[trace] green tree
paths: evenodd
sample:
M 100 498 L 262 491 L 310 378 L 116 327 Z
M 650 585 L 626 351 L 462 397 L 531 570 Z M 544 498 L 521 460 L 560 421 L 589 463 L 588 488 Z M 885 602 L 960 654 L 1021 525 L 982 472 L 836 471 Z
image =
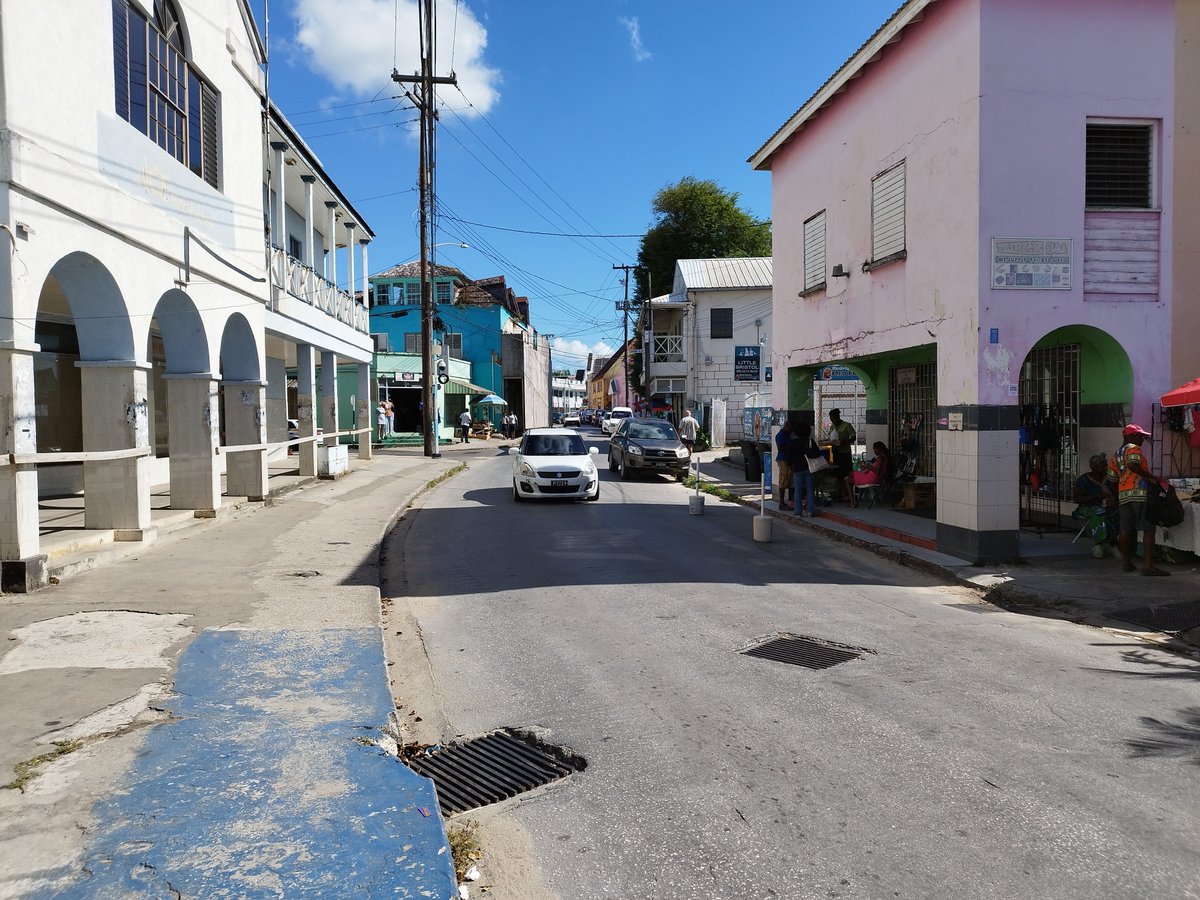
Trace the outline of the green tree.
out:
M 772 249 L 770 229 L 738 205 L 739 194 L 725 191 L 714 181 L 687 176 L 675 184 L 665 186 L 654 197 L 651 208 L 654 220 L 640 241 L 633 297 L 638 303 L 637 322 L 640 330 L 642 304 L 652 296 L 669 293 L 673 284 L 676 262 L 683 259 L 771 256 Z M 642 382 L 641 356 L 637 355 L 631 359 L 631 378 L 636 385 Z

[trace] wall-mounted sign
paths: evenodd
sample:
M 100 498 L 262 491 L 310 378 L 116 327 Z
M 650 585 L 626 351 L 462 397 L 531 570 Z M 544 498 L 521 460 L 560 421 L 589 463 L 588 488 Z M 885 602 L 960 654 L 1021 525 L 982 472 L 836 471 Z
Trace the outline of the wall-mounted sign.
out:
M 734 381 L 760 381 L 761 347 L 756 345 L 735 347 L 734 370 Z
M 819 373 L 820 380 L 825 381 L 836 381 L 857 380 L 858 376 L 850 369 L 844 366 L 837 365 L 823 366 Z
M 1018 290 L 1067 290 L 1071 288 L 1071 273 L 1072 239 L 1024 238 L 992 238 L 992 288 Z
M 896 379 L 898 385 L 915 385 L 917 382 L 917 369 L 914 365 L 900 368 L 896 370 Z

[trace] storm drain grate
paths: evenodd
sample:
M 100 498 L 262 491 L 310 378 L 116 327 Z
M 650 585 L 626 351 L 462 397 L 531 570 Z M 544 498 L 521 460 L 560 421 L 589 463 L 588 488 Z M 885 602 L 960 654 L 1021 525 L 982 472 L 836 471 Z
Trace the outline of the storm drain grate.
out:
M 1111 612 L 1111 617 L 1126 622 L 1164 632 L 1172 632 L 1183 631 L 1200 626 L 1200 601 L 1188 601 L 1167 605 L 1147 606 Z
M 793 637 L 780 637 L 741 652 L 747 655 L 787 663 L 813 669 L 824 669 L 854 659 L 861 658 L 860 652 L 819 642 L 813 639 Z
M 452 814 L 496 803 L 565 777 L 586 767 L 586 761 L 558 748 L 552 748 L 504 730 L 481 737 L 453 743 L 439 750 L 406 761 L 411 768 L 434 781 L 441 806 L 446 814 Z

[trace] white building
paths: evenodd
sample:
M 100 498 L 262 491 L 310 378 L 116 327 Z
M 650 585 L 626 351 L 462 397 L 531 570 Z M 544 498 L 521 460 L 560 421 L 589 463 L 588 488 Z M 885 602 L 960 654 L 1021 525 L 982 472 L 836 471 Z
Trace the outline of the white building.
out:
M 552 379 L 552 405 L 554 411 L 563 413 L 580 410 L 585 404 L 586 387 L 584 382 L 574 377 L 555 375 Z
M 0 395 L 6 465 L 0 466 L 0 569 L 4 590 L 26 590 L 44 583 L 46 564 L 39 521 L 39 497 L 83 490 L 84 528 L 120 540 L 151 540 L 150 487 L 169 483 L 171 506 L 211 516 L 227 495 L 262 499 L 267 493 L 267 459 L 286 434 L 286 366 L 298 366 L 301 434 L 337 420 L 333 379 L 339 362 L 360 366 L 359 403 L 368 403 L 371 348 L 366 311 L 337 283 L 337 246 L 345 246 L 343 269 L 354 283 L 356 244 L 365 275 L 365 244 L 373 235 L 280 116 L 273 116 L 269 135 L 263 135 L 264 50 L 246 0 L 114 0 L 108 3 L 5 3 L 0 52 L 0 225 L 10 252 L 0 253 Z M 325 409 L 315 410 L 314 365 L 320 360 Z M 315 473 L 315 447 L 310 441 L 300 457 L 301 473 Z
M 667 405 L 678 415 L 686 407 L 700 407 L 708 416 L 715 399 L 725 406 L 725 440 L 734 442 L 742 437 L 742 413 L 747 395 L 771 391 L 770 330 L 772 307 L 772 258 L 743 258 L 678 260 L 671 294 L 651 300 L 650 311 L 643 322 L 646 334 L 646 382 L 652 406 Z M 712 429 L 712 422 L 704 420 L 705 429 Z

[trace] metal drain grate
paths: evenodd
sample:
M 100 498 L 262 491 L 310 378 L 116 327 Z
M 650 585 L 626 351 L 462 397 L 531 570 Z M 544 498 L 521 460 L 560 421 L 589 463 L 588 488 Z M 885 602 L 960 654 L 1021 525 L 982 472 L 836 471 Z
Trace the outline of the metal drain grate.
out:
M 792 637 L 780 637 L 741 652 L 746 655 L 787 663 L 813 669 L 824 669 L 854 659 L 861 658 L 861 652 L 826 644 L 812 639 Z
M 1183 631 L 1200 626 L 1200 601 L 1187 601 L 1166 605 L 1148 606 L 1111 612 L 1110 616 L 1119 620 L 1164 632 L 1172 632 Z
M 556 748 L 551 748 L 502 730 L 482 737 L 451 744 L 430 754 L 409 759 L 407 763 L 411 768 L 434 781 L 441 806 L 446 814 L 452 814 L 496 803 L 565 777 L 586 767 L 586 761 Z

